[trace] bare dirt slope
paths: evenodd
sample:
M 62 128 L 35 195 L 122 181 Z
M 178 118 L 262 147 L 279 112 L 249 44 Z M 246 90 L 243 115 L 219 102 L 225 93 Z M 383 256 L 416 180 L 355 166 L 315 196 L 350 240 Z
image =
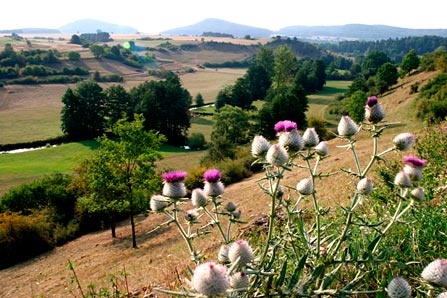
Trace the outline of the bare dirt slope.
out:
M 165 227 L 152 234 L 146 234 L 165 220 L 161 215 L 150 214 L 148 218 L 140 218 L 137 229 L 139 249 L 131 249 L 130 226 L 124 221 L 117 231 L 118 238 L 112 239 L 108 230 L 89 234 L 34 259 L 0 271 L 0 297 L 71 297 L 70 290 L 78 297 L 81 297 L 75 285 L 70 282 L 71 273 L 67 268 L 68 260 L 72 261 L 79 279 L 85 290 L 89 283 L 95 283 L 98 288 L 102 286 L 110 287 L 108 274 L 115 274 L 118 278 L 123 270 L 129 273 L 128 280 L 129 290 L 142 292 L 145 287 L 149 293 L 153 286 L 161 285 L 171 287 L 178 287 L 180 283 L 177 274 L 184 276 L 185 265 L 191 265 L 185 244 L 173 226 Z M 243 214 L 242 219 L 251 222 L 269 211 L 269 199 L 261 190 L 256 182 L 264 175 L 260 173 L 239 183 L 227 187 L 224 196 L 237 203 Z M 355 186 L 355 181 L 343 174 L 338 174 L 327 179 L 319 181 L 317 187 L 319 197 L 326 206 L 336 207 L 346 201 L 350 192 Z M 405 104 L 410 105 L 414 96 L 409 91 L 411 85 L 416 81 L 425 82 L 433 75 L 421 74 L 404 81 L 392 92 L 380 99 L 393 122 L 400 118 L 413 118 L 415 114 L 411 112 L 400 116 L 398 112 Z M 344 143 L 338 140 L 331 140 L 329 144 L 330 156 L 321 163 L 322 172 L 335 172 L 341 167 L 353 167 L 351 155 L 345 149 L 336 147 Z M 215 259 L 220 240 L 217 234 L 213 233 L 207 237 L 196 242 L 207 259 Z M 358 147 L 363 165 L 370 156 L 371 146 L 366 133 L 360 133 Z M 295 170 L 285 178 L 285 185 L 294 186 L 306 173 L 302 170 Z M 387 148 L 392 137 L 397 133 L 406 131 L 412 126 L 401 126 L 394 129 L 382 139 L 387 143 L 380 148 Z M 401 158 L 400 154 L 393 154 L 388 158 Z

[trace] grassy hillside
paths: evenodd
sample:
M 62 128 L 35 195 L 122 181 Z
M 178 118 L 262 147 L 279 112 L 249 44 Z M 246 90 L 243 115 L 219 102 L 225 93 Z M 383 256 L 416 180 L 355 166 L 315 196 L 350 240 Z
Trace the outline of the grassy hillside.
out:
M 4 270 L 0 271 L 0 296 L 45 297 L 68 296 L 70 290 L 77 294 L 76 286 L 70 283 L 70 273 L 66 267 L 68 259 L 72 261 L 81 284 L 85 286 L 93 281 L 97 287 L 110 286 L 108 275 L 113 274 L 117 275 L 124 270 L 128 273 L 128 285 L 131 291 L 145 289 L 150 294 L 152 287 L 161 285 L 176 288 L 186 281 L 178 279 L 183 277 L 183 268 L 190 263 L 185 245 L 174 228 L 170 226 L 163 228 L 152 234 L 146 234 L 166 219 L 155 214 L 148 217 L 139 217 L 137 230 L 139 249 L 131 249 L 131 233 L 127 220 L 117 229 L 118 239 L 111 239 L 109 231 L 92 233 L 84 236 L 37 258 Z M 415 95 L 410 93 L 410 86 L 416 82 L 425 83 L 435 73 L 424 73 L 401 80 L 393 90 L 379 98 L 387 114 L 386 121 L 399 121 L 403 124 L 391 130 L 383 136 L 383 142 L 388 145 L 393 136 L 398 132 L 411 131 L 417 133 L 423 124 L 416 120 L 413 106 Z M 262 173 L 226 188 L 225 197 L 235 202 L 242 211 L 242 219 L 251 222 L 261 216 L 268 208 L 267 197 L 257 185 L 257 180 L 262 177 Z M 326 186 L 319 195 L 322 199 L 321 203 L 330 206 L 337 206 L 345 197 L 346 189 L 353 186 L 353 182 L 349 177 L 337 175 L 324 181 Z M 341 141 L 333 140 L 329 142 L 330 156 L 321 162 L 321 171 L 331 172 L 342 166 L 347 168 L 352 167 L 352 160 L 344 148 L 337 148 Z M 213 258 L 218 248 L 215 244 L 218 236 L 213 234 L 206 238 L 198 240 L 197 244 L 207 258 Z M 368 133 L 361 133 L 357 147 L 362 162 L 370 157 L 371 143 L 366 138 Z M 292 186 L 304 174 L 298 171 L 293 173 L 293 179 L 284 182 Z M 401 158 L 395 154 L 389 158 Z

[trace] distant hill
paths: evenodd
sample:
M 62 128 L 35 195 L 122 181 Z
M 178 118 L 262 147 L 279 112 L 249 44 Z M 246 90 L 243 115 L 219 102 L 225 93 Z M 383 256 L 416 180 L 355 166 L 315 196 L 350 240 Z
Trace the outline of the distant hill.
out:
M 40 28 L 22 28 L 18 29 L 14 29 L 0 30 L 0 33 L 5 34 L 10 34 L 14 33 L 19 34 L 31 34 L 35 33 L 48 34 L 56 34 L 61 33 L 60 31 L 56 29 Z
M 273 35 L 271 30 L 255 27 L 228 22 L 220 19 L 209 18 L 202 21 L 198 23 L 188 26 L 173 29 L 161 32 L 161 34 L 174 35 L 181 35 L 200 36 L 205 32 L 209 32 L 230 34 L 236 37 L 244 37 L 248 35 L 254 38 L 264 38 Z
M 132 27 L 114 24 L 92 19 L 83 19 L 65 25 L 57 29 L 61 32 L 66 34 L 85 33 L 94 33 L 100 30 L 104 32 L 119 34 L 134 34 L 138 32 L 138 30 Z
M 384 25 L 374 25 L 352 24 L 337 26 L 292 26 L 283 28 L 276 32 L 275 34 L 307 39 L 322 40 L 378 40 L 392 38 L 400 38 L 412 36 L 423 36 L 427 35 L 447 37 L 447 29 L 412 29 L 388 26 Z

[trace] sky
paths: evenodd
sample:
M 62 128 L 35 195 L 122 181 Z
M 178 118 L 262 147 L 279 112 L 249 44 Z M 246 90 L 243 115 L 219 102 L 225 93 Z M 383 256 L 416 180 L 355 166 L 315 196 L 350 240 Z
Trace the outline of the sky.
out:
M 24 28 L 45 28 L 56 29 L 69 23 L 82 19 L 94 19 L 115 24 L 133 27 L 142 33 L 157 33 L 167 30 L 190 25 L 197 23 L 207 18 L 216 18 L 235 23 L 268 29 L 275 31 L 285 27 L 297 25 L 314 26 L 318 25 L 325 26 L 351 24 L 386 25 L 406 28 L 421 29 L 447 29 L 447 19 L 442 1 L 438 0 L 417 1 L 418 5 L 402 0 L 377 0 L 373 1 L 349 0 L 223 0 L 216 1 L 210 0 L 105 0 L 3 0 L 0 4 L 1 15 L 0 20 L 0 30 Z

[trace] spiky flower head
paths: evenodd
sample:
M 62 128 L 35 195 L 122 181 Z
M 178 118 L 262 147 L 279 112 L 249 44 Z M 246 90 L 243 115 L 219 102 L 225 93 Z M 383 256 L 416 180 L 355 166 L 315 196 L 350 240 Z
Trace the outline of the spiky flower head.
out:
M 313 193 L 314 189 L 313 183 L 311 178 L 305 178 L 301 180 L 297 183 L 296 189 L 300 194 L 304 196 L 309 195 Z
M 228 202 L 225 206 L 225 209 L 230 212 L 232 212 L 236 210 L 237 209 L 237 205 L 236 204 L 232 202 Z
M 192 191 L 191 198 L 192 205 L 196 207 L 203 207 L 207 205 L 207 201 L 208 202 L 203 190 L 199 188 L 197 188 Z
M 297 130 L 292 130 L 290 131 L 284 132 L 280 134 L 278 139 L 278 143 L 291 152 L 295 152 L 299 151 L 304 147 L 304 143 L 303 139 L 300 134 Z
M 407 188 L 411 186 L 411 180 L 407 173 L 403 172 L 405 171 L 400 171 L 396 176 L 395 175 L 394 184 L 398 186 Z
M 319 138 L 315 128 L 307 128 L 304 133 L 302 138 L 303 138 L 304 143 L 304 147 L 309 148 L 311 148 L 317 146 L 319 142 Z
M 403 160 L 405 164 L 403 171 L 409 176 L 411 180 L 416 181 L 420 180 L 422 177 L 422 172 L 423 166 L 424 168 L 426 164 L 426 160 L 420 159 L 416 157 L 412 156 L 405 156 Z
M 229 278 L 226 267 L 222 265 L 211 262 L 207 262 L 197 266 L 194 272 L 192 279 L 192 285 L 195 290 L 199 293 L 206 296 L 215 296 L 224 294 L 229 287 L 230 287 Z
M 296 122 L 295 122 L 288 120 L 282 120 L 284 121 L 280 121 L 275 124 L 274 129 L 277 133 L 288 132 L 292 131 L 293 130 L 297 130 L 298 128 Z
M 393 140 L 393 143 L 396 149 L 400 151 L 405 151 L 411 148 L 415 141 L 415 137 L 413 134 L 409 133 L 400 133 L 402 134 L 398 134 Z
M 421 275 L 423 279 L 431 283 L 439 285 L 445 287 L 447 287 L 447 260 L 445 259 L 436 259 L 427 265 L 423 270 Z
M 410 298 L 412 294 L 411 286 L 409 284 L 406 280 L 400 277 L 396 277 L 392 279 L 388 285 L 387 290 L 386 288 L 389 297 L 392 298 Z
M 203 176 L 205 180 L 205 181 L 214 183 L 220 181 L 221 177 L 221 174 L 219 170 L 215 169 L 211 169 L 204 172 Z
M 268 142 L 269 141 L 262 136 L 258 135 L 256 136 L 255 136 L 252 143 L 251 152 L 254 157 L 259 157 L 264 156 L 270 147 L 272 145 Z
M 254 257 L 252 248 L 251 247 L 248 243 L 248 242 L 242 239 L 239 239 L 232 243 L 229 248 L 228 253 L 228 257 L 231 263 L 234 264 L 236 263 L 240 266 L 244 266 L 252 262 Z
M 195 222 L 197 219 L 199 215 L 197 211 L 194 209 L 190 210 L 189 209 L 186 213 L 185 211 L 184 217 L 186 221 L 191 222 Z
M 170 172 L 164 173 L 162 175 L 164 185 L 163 186 L 162 194 L 167 197 L 174 198 L 180 198 L 185 197 L 187 192 L 184 183 L 187 173 L 182 171 L 174 171 Z
M 218 253 L 218 258 L 219 262 L 224 263 L 229 263 L 230 261 L 228 257 L 228 255 L 229 245 L 224 244 L 224 245 L 221 246 Z
M 354 135 L 359 131 L 359 127 L 358 126 L 349 116 L 345 115 L 343 116 L 342 116 L 339 122 L 337 129 L 339 135 L 343 137 L 349 137 Z
M 314 148 L 316 153 L 322 157 L 324 157 L 328 155 L 329 151 L 327 142 L 323 141 L 322 141 Z
M 203 176 L 205 180 L 204 187 L 204 193 L 209 196 L 218 196 L 222 194 L 224 190 L 224 186 L 222 182 L 220 181 L 221 177 L 221 174 L 219 170 L 215 169 L 210 169 L 205 172 Z
M 248 275 L 244 272 L 237 272 L 230 276 L 230 286 L 234 289 L 244 289 L 248 288 L 249 284 L 249 279 Z
M 418 188 L 414 188 L 410 193 L 411 197 L 420 201 L 423 201 L 425 197 L 425 195 L 424 190 L 420 187 L 416 187 Z
M 373 183 L 371 179 L 366 177 L 359 181 L 357 185 L 357 189 L 358 193 L 365 195 L 368 195 L 372 193 L 373 189 Z
M 161 195 L 153 195 L 150 199 L 150 209 L 153 211 L 161 211 L 169 205 L 169 199 Z
M 232 210 L 231 215 L 232 215 L 234 219 L 239 219 L 241 217 L 241 213 L 240 209 L 238 209 L 233 211 Z
M 266 158 L 267 162 L 271 164 L 273 166 L 281 166 L 287 163 L 289 156 L 285 148 L 280 144 L 275 144 L 270 147 L 270 148 L 267 153 Z
M 377 123 L 381 121 L 385 116 L 385 112 L 384 112 L 382 107 L 378 101 L 376 96 L 372 96 L 367 99 L 367 101 L 365 107 L 365 119 L 370 122 L 373 123 Z

